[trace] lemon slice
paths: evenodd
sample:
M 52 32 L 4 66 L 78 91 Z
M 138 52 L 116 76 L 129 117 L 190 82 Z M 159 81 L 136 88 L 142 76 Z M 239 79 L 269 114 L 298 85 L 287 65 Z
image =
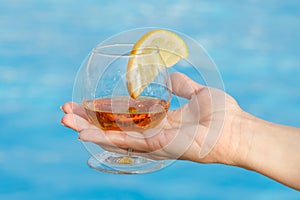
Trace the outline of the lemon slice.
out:
M 155 51 L 158 51 L 163 62 L 162 66 L 168 67 L 170 67 L 177 63 L 180 60 L 188 56 L 188 51 L 187 46 L 182 38 L 176 34 L 172 32 L 165 30 L 152 30 L 141 37 L 135 44 L 131 52 L 132 55 L 149 54 Z M 159 67 L 157 67 L 162 65 L 155 64 L 156 60 L 151 60 L 151 56 L 138 56 L 130 58 L 128 64 L 126 77 L 127 81 L 127 85 L 128 91 L 132 98 L 137 98 L 147 85 L 153 81 L 160 71 Z M 149 67 L 142 67 L 146 65 Z

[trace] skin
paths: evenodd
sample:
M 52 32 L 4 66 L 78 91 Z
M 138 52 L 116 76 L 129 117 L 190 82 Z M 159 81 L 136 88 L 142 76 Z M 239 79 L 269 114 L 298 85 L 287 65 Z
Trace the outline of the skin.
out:
M 155 131 L 146 131 L 142 133 L 115 131 L 103 131 L 89 122 L 84 109 L 82 105 L 71 102 L 66 103 L 61 107 L 65 114 L 61 121 L 63 125 L 76 131 L 79 132 L 79 139 L 83 141 L 96 143 L 106 150 L 126 153 L 127 149 L 133 149 L 133 154 L 141 155 L 155 159 L 178 159 L 187 160 L 200 163 L 218 163 L 240 167 L 260 173 L 296 190 L 300 190 L 300 129 L 271 123 L 258 118 L 242 110 L 237 103 L 231 96 L 220 90 L 200 85 L 181 73 L 173 73 L 171 77 L 173 93 L 189 100 L 189 103 L 174 111 L 168 111 L 165 119 Z M 198 153 L 204 150 L 206 137 L 212 135 L 217 142 L 212 149 L 208 149 L 204 154 Z

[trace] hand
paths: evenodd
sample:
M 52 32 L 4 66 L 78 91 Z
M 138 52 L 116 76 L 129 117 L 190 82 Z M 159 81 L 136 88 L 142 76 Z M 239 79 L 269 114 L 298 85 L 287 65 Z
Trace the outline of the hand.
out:
M 239 115 L 243 112 L 239 107 L 234 99 L 220 90 L 203 86 L 193 81 L 183 74 L 177 73 L 173 73 L 171 77 L 173 94 L 189 99 L 189 103 L 176 110 L 168 112 L 165 120 L 162 124 L 161 128 L 153 134 L 153 131 L 146 131 L 142 134 L 138 133 L 128 133 L 117 131 L 104 131 L 89 123 L 86 115 L 83 106 L 72 102 L 65 103 L 62 108 L 66 114 L 62 119 L 62 124 L 79 132 L 79 138 L 84 141 L 96 143 L 105 149 L 110 151 L 125 152 L 129 148 L 133 149 L 133 154 L 139 154 L 156 159 L 183 159 L 198 162 L 216 162 L 228 164 L 233 164 L 237 146 L 231 142 L 234 122 Z

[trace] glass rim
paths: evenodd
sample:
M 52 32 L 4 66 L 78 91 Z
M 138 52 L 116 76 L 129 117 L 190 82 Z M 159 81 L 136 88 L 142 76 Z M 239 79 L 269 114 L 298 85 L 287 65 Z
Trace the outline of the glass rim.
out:
M 98 47 L 93 48 L 92 53 L 93 54 L 100 55 L 108 57 L 124 57 L 129 58 L 133 57 L 150 56 L 154 55 L 159 54 L 159 48 L 156 46 L 133 49 L 134 45 L 133 43 L 114 43 L 116 44 L 111 44 L 96 46 Z M 103 52 L 103 50 L 111 48 L 115 48 L 117 47 L 131 47 L 129 48 L 128 48 L 128 52 L 118 53 L 114 53 L 113 50 L 110 54 L 110 52 Z M 150 50 L 152 51 L 143 52 L 135 54 L 131 54 L 132 50 L 139 50 L 137 51 L 144 50 Z

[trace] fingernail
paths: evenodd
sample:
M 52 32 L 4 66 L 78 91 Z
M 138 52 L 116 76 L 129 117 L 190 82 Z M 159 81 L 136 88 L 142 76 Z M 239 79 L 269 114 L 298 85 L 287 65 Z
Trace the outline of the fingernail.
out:
M 60 106 L 60 110 L 63 111 L 62 106 Z

